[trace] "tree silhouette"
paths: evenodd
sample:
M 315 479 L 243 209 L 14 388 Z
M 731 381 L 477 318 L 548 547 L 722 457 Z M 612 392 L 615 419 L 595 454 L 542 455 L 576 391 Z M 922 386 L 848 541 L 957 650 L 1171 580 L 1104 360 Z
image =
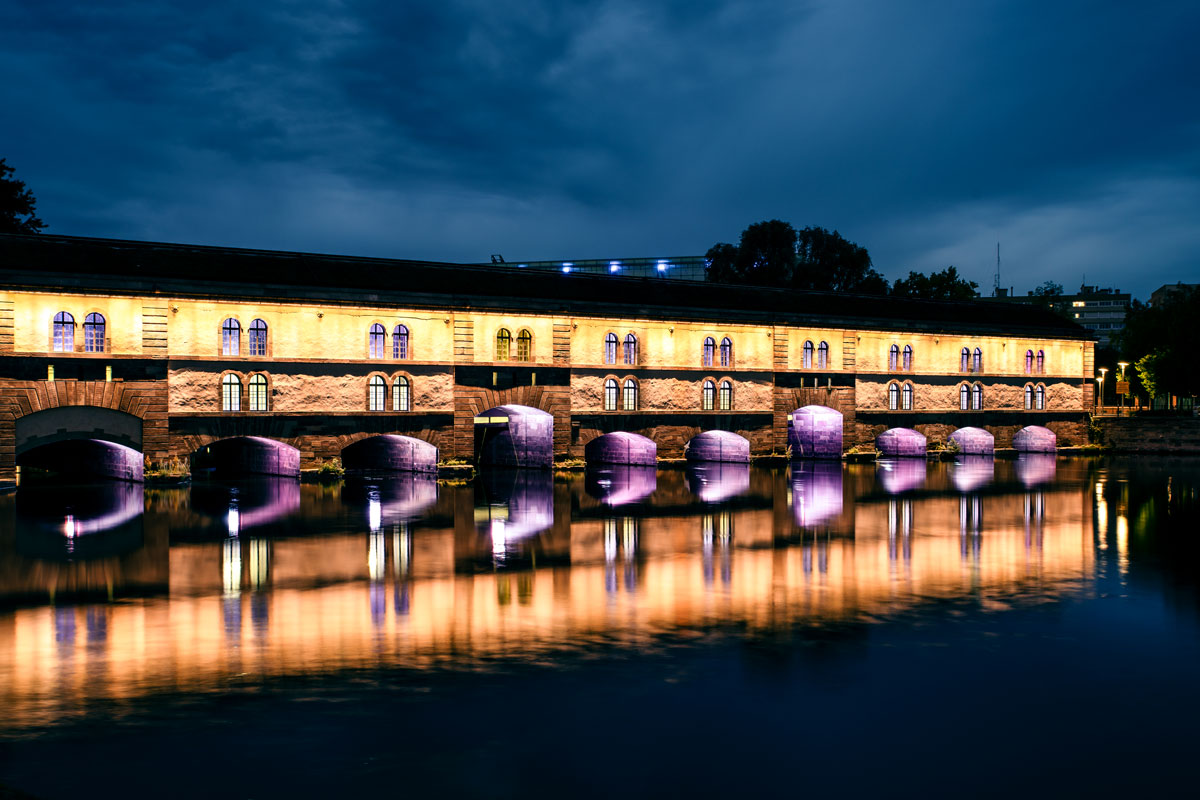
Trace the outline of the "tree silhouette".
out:
M 37 234 L 46 224 L 35 215 L 36 201 L 31 191 L 27 189 L 24 182 L 10 177 L 15 170 L 6 164 L 5 159 L 0 159 L 0 233 Z

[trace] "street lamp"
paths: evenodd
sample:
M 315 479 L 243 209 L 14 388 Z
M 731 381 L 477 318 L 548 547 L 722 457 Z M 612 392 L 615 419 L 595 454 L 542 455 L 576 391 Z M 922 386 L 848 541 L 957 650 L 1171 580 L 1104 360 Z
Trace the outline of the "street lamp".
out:
M 1098 410 L 1102 412 L 1103 406 L 1103 385 L 1104 379 L 1108 370 L 1107 368 L 1102 367 L 1099 368 L 1100 376 L 1097 381 L 1099 387 Z
M 1123 384 L 1126 380 L 1125 375 L 1125 370 L 1129 362 L 1125 362 L 1118 362 L 1120 369 L 1120 375 L 1119 379 Z M 1125 393 L 1122 393 L 1120 407 L 1118 413 L 1119 417 L 1122 414 L 1124 405 Z M 1126 390 L 1127 392 L 1127 385 Z

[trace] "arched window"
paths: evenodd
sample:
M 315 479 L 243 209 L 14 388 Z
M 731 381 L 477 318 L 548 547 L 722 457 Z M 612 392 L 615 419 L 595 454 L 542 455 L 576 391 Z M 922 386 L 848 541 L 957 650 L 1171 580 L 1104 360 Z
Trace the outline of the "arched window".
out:
M 829 365 L 829 346 L 827 342 L 821 341 L 817 349 L 818 356 L 817 365 L 819 369 L 827 369 Z
M 638 341 L 636 336 L 632 332 L 627 334 L 624 340 L 624 345 L 623 360 L 626 365 L 636 365 L 638 362 Z
M 386 343 L 387 335 L 384 326 L 378 323 L 375 323 L 370 326 L 369 333 L 369 357 L 373 359 L 381 359 L 386 357 Z
M 979 373 L 983 372 L 983 351 L 978 347 L 974 349 L 972 364 L 972 372 Z
M 1025 374 L 1031 374 L 1033 370 L 1034 355 L 1032 350 L 1027 350 L 1025 356 Z
M 101 314 L 92 312 L 86 315 L 84 325 L 83 323 L 85 352 L 91 352 L 96 353 L 105 352 L 106 324 L 105 318 Z
M 720 347 L 720 365 L 723 367 L 729 367 L 732 363 L 732 342 L 730 338 L 726 337 L 722 339 Z
M 910 345 L 906 345 L 903 349 L 902 368 L 906 372 L 912 370 L 913 354 L 913 349 Z
M 638 408 L 638 384 L 633 378 L 625 379 L 624 386 L 623 407 L 625 411 L 636 411 Z
M 709 367 L 713 366 L 715 355 L 716 343 L 714 337 L 705 337 L 702 349 L 702 366 Z
M 905 383 L 902 388 L 902 395 L 901 400 L 902 410 L 912 410 L 913 406 L 913 384 L 909 383 Z
M 1035 389 L 1035 408 L 1038 410 L 1044 410 L 1045 406 L 1045 386 L 1039 383 Z
M 1034 390 L 1032 384 L 1026 384 L 1024 388 L 1024 408 L 1027 410 L 1032 410 L 1034 406 Z
M 266 323 L 261 319 L 254 319 L 251 323 L 248 330 L 249 334 L 249 355 L 254 356 L 263 356 L 267 355 L 267 340 L 268 328 Z
M 960 410 L 968 410 L 970 407 L 969 403 L 970 401 L 970 390 L 968 384 L 961 384 L 959 390 Z
M 960 372 L 968 372 L 970 365 L 970 352 L 967 347 L 963 347 L 960 354 Z
M 380 376 L 374 375 L 369 379 L 368 388 L 368 410 L 373 411 L 385 411 L 386 381 Z
M 394 327 L 392 345 L 392 355 L 393 359 L 402 360 L 406 360 L 410 358 L 409 344 L 409 329 L 404 324 L 399 324 Z
M 733 388 L 730 380 L 723 380 L 719 386 L 718 406 L 720 410 L 732 410 L 732 392 Z
M 899 385 L 895 383 L 890 383 L 888 386 L 888 406 L 889 410 L 897 410 L 899 407 L 899 398 L 900 392 Z
M 527 329 L 522 329 L 517 336 L 516 360 L 524 362 L 532 361 L 532 333 Z
M 604 411 L 616 411 L 618 408 L 618 401 L 619 389 L 617 381 L 612 378 L 607 378 L 604 384 Z
M 971 409 L 977 411 L 983 409 L 983 389 L 982 384 L 976 383 L 971 387 Z
M 900 350 L 897 344 L 892 344 L 889 349 L 888 366 L 888 371 L 896 371 L 898 366 Z
M 240 379 L 235 374 L 226 374 L 222 380 L 222 411 L 240 411 L 241 385 Z
M 706 379 L 702 385 L 702 410 L 713 410 L 715 403 L 716 388 L 715 383 L 711 380 Z
M 500 361 L 505 361 L 510 359 L 511 334 L 507 329 L 503 328 L 497 332 L 495 350 L 495 360 Z
M 1037 354 L 1036 367 L 1038 374 L 1045 374 L 1045 355 L 1044 350 L 1039 350 Z
M 393 411 L 411 411 L 411 405 L 410 382 L 406 376 L 394 376 L 392 388 L 393 394 Z
M 604 364 L 616 364 L 617 360 L 617 354 L 619 341 L 615 333 L 610 332 L 605 336 L 604 357 Z
M 808 369 L 813 367 L 813 358 L 814 346 L 812 341 L 806 340 L 803 346 L 802 363 L 802 368 Z
M 248 386 L 249 394 L 249 410 L 264 412 L 269 410 L 268 405 L 268 383 L 266 377 L 261 374 L 255 374 L 250 378 Z
M 74 317 L 69 313 L 64 311 L 56 314 L 53 320 L 53 348 L 55 352 L 72 352 L 74 348 Z
M 240 334 L 241 330 L 240 323 L 236 318 L 226 318 L 222 324 L 222 354 L 227 355 L 236 356 L 240 354 Z

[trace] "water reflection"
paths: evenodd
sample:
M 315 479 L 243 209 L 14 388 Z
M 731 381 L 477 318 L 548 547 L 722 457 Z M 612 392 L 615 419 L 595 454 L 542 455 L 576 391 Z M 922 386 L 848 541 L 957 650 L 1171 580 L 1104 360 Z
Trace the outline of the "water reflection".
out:
M 15 496 L 16 513 L 15 526 L 18 552 L 31 557 L 53 559 L 86 559 L 114 555 L 138 548 L 142 542 L 142 517 L 144 506 L 143 484 L 113 481 L 93 484 L 69 485 L 32 485 L 20 487 Z
M 704 503 L 715 504 L 723 503 L 748 491 L 750 486 L 750 465 L 724 462 L 690 463 L 687 468 L 688 485 L 693 494 Z
M 840 515 L 843 509 L 843 468 L 840 461 L 792 462 L 792 506 L 795 523 L 802 528 L 818 525 Z
M 490 658 L 542 658 L 566 647 L 640 645 L 661 633 L 720 624 L 747 631 L 871 622 L 948 600 L 1012 597 L 1031 590 L 1042 600 L 1075 591 L 1096 573 L 1096 558 L 1121 551 L 1121 570 L 1132 570 L 1139 539 L 1135 501 L 1085 461 L 1000 463 L 994 469 L 965 459 L 954 465 L 907 461 L 858 468 L 819 462 L 794 465 L 791 473 L 713 464 L 651 476 L 623 470 L 561 478 L 542 471 L 492 471 L 470 486 L 438 486 L 417 476 L 328 487 L 281 482 L 204 486 L 147 493 L 147 513 L 134 515 L 147 534 L 134 550 L 84 571 L 50 570 L 16 546 L 35 530 L 45 537 L 61 524 L 45 498 L 1 497 L 0 594 L 35 604 L 0 614 L 0 681 L 15 724 L 30 724 L 92 697 L 126 698 L 161 689 L 206 690 L 241 674 L 286 675 L 386 664 L 420 667 Z M 119 596 L 135 585 L 146 599 L 110 605 L 48 604 L 74 583 Z M 94 681 L 68 681 L 66 669 L 85 660 L 103 676 Z M 231 503 L 240 513 L 235 532 L 226 523 Z M 1033 463 L 1043 482 L 1027 486 Z M 117 519 L 111 508 L 95 517 Z
M 276 527 L 286 529 L 281 523 L 299 511 L 301 494 L 299 483 L 293 478 L 261 477 L 240 480 L 236 482 L 198 482 L 192 486 L 190 495 L 191 505 L 199 513 L 219 522 L 227 535 L 236 536 L 252 530 Z
M 1056 455 L 1045 453 L 1020 453 L 1016 465 L 1016 473 L 1019 480 L 1024 486 L 1032 486 L 1051 482 L 1055 479 L 1057 463 Z
M 968 493 L 977 491 L 992 482 L 995 477 L 995 460 L 992 456 L 980 455 L 963 455 L 958 457 L 953 466 L 951 475 L 954 486 L 961 492 Z
M 589 465 L 585 474 L 585 488 L 588 494 L 606 505 L 616 507 L 640 502 L 651 495 L 657 487 L 657 468 L 650 466 L 622 465 Z
M 927 461 L 923 458 L 890 458 L 877 461 L 877 478 L 884 491 L 890 494 L 899 494 L 919 489 L 924 485 L 927 475 Z

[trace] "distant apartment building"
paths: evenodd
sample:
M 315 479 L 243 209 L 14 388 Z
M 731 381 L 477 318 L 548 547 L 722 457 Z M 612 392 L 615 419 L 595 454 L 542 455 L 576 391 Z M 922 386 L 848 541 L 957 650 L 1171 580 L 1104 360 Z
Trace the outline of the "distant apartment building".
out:
M 1131 295 L 1114 288 L 1082 285 L 1077 293 L 1046 297 L 1036 295 L 1031 291 L 1022 296 L 1000 288 L 996 296 L 981 298 L 986 301 L 997 302 L 1046 305 L 1055 311 L 1096 334 L 1099 347 L 1110 346 L 1113 338 L 1124 328 L 1126 312 L 1131 301 Z
M 1175 284 L 1167 284 L 1160 287 L 1153 292 L 1150 297 L 1149 305 L 1154 306 L 1160 306 L 1172 297 L 1200 289 L 1200 284 L 1190 284 L 1179 282 Z

